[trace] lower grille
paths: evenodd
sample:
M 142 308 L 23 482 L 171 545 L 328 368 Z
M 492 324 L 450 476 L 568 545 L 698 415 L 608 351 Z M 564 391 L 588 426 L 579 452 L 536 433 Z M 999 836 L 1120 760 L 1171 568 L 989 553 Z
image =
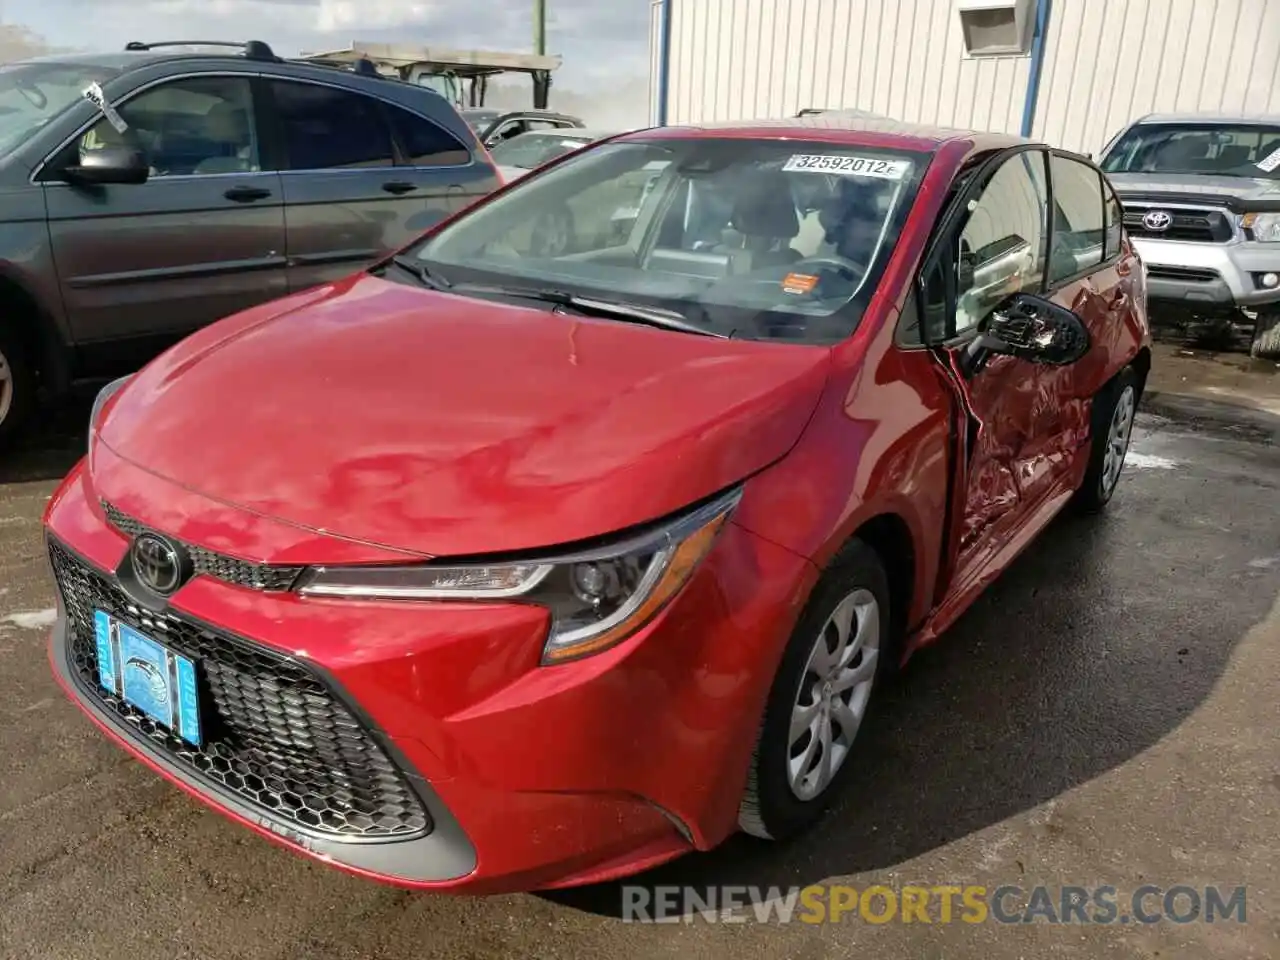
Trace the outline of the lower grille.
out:
M 1146 267 L 1148 277 L 1156 279 L 1163 279 L 1187 282 L 1201 282 L 1206 283 L 1215 282 L 1221 280 L 1221 274 L 1216 270 L 1205 268 L 1182 267 L 1150 264 Z
M 429 833 L 432 824 L 421 800 L 362 723 L 334 695 L 322 679 L 300 663 L 166 613 L 158 615 L 136 606 L 117 585 L 51 539 L 49 556 L 68 616 L 67 654 L 69 667 L 84 694 L 130 726 L 138 737 L 196 776 L 240 798 L 271 818 L 319 835 L 346 841 L 412 839 Z M 93 611 L 100 610 L 154 638 L 197 663 L 205 743 L 198 749 L 103 688 L 98 680 Z

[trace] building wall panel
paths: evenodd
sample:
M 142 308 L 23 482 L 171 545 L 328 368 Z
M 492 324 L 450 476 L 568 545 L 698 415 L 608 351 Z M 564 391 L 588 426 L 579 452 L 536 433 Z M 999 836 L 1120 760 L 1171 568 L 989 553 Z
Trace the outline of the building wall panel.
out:
M 667 121 L 675 123 L 787 117 L 808 106 L 861 108 L 909 121 L 1019 133 L 1030 72 L 1030 56 L 971 58 L 965 54 L 955 0 L 672 0 L 672 34 Z M 1127 122 L 1145 113 L 1200 110 L 1280 113 L 1280 0 L 1052 0 L 1033 135 L 1077 151 L 1096 152 Z M 653 4 L 656 46 L 661 2 Z

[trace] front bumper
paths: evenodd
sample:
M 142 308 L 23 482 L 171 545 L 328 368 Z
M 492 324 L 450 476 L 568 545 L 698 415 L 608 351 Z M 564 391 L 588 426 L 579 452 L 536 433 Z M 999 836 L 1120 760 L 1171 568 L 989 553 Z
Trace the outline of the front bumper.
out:
M 1147 270 L 1148 297 L 1154 301 L 1178 303 L 1188 308 L 1229 309 L 1236 307 L 1255 309 L 1280 302 L 1280 287 L 1264 288 L 1257 277 L 1270 272 L 1280 273 L 1280 244 L 1260 244 L 1240 241 L 1224 244 L 1200 243 L 1133 238 L 1133 242 Z
M 63 598 L 50 649 L 53 670 L 70 697 L 109 735 L 145 763 L 212 807 L 278 842 L 349 871 L 413 888 L 485 892 L 573 885 L 631 873 L 696 848 L 709 849 L 733 831 L 755 732 L 778 657 L 813 573 L 809 563 L 730 524 L 712 553 L 667 612 L 622 645 L 596 657 L 553 667 L 538 666 L 547 620 L 540 609 L 515 605 L 309 601 L 289 593 L 251 589 L 199 575 L 173 596 L 164 614 L 189 628 L 228 638 L 310 672 L 395 769 L 419 799 L 429 826 L 424 836 L 349 838 L 309 828 L 194 768 L 114 708 L 73 656 L 75 597 Z M 52 500 L 46 517 L 52 552 L 64 548 L 104 582 L 113 583 L 130 541 L 106 520 L 82 467 L 76 468 Z M 296 734 L 272 756 L 314 738 Z M 272 729 L 280 728 L 269 705 L 259 710 Z M 125 609 L 126 621 L 143 614 Z

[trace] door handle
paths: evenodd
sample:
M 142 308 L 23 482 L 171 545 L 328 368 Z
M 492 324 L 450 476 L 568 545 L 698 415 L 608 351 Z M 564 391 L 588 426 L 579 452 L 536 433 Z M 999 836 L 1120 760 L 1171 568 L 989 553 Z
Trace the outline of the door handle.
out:
M 225 191 L 224 196 L 228 199 L 237 202 L 250 202 L 270 197 L 272 192 L 264 188 L 244 186 L 236 186 Z
M 417 185 L 406 181 L 390 181 L 382 185 L 382 189 L 387 192 L 396 195 L 402 195 L 413 191 L 417 189 Z

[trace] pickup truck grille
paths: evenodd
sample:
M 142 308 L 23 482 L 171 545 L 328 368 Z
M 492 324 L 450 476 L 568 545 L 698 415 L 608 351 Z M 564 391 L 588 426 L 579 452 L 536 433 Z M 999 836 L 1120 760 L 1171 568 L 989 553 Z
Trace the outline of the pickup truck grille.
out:
M 1199 243 L 1224 244 L 1231 241 L 1234 235 L 1231 216 L 1226 209 L 1171 207 L 1145 201 L 1141 202 L 1122 199 L 1124 210 L 1124 225 L 1131 237 Z M 1145 218 L 1151 211 L 1164 211 L 1172 216 L 1172 221 L 1166 230 L 1154 230 L 1146 225 Z

